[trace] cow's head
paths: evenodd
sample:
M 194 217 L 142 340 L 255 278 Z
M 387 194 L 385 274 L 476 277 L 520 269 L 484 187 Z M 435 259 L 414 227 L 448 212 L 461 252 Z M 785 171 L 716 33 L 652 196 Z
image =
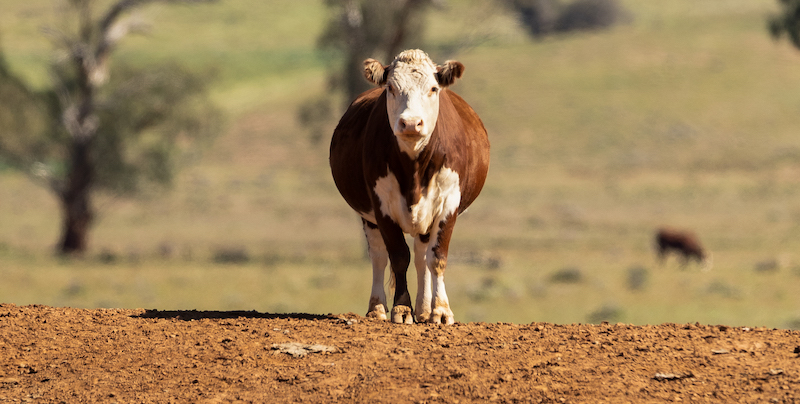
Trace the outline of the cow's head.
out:
M 446 61 L 442 67 L 434 64 L 425 52 L 418 50 L 406 50 L 398 55 L 390 65 L 386 66 L 371 58 L 364 61 L 364 72 L 366 79 L 378 85 L 386 87 L 387 109 L 390 125 L 402 150 L 414 158 L 427 144 L 434 129 L 438 118 L 440 90 L 452 84 L 463 74 L 464 65 L 456 61 Z

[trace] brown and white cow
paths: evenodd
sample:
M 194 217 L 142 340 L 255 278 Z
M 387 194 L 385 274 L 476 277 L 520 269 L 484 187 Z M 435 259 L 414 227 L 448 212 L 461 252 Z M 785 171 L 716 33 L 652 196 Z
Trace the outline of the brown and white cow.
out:
M 347 203 L 361 216 L 373 269 L 373 281 L 367 316 L 387 319 L 387 307 L 384 279 L 386 264 L 390 263 L 395 289 L 391 320 L 396 323 L 428 322 L 452 324 L 454 319 L 445 290 L 444 275 L 450 241 L 457 218 L 478 196 L 486 179 L 489 163 L 489 144 L 487 132 L 477 114 L 463 99 L 447 88 L 464 72 L 464 66 L 456 61 L 448 61 L 438 67 L 422 50 L 406 50 L 398 55 L 390 65 L 383 65 L 372 58 L 364 61 L 364 73 L 367 79 L 380 87 L 362 93 L 348 108 L 334 131 L 330 149 L 330 163 L 335 184 Z M 404 232 L 414 237 L 414 257 L 418 287 L 414 312 L 407 285 L 406 274 L 411 258 Z

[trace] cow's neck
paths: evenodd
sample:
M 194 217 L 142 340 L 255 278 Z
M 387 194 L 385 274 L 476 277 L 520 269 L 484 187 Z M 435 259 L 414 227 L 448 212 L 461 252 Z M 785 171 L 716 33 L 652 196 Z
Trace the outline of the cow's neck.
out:
M 419 159 L 420 154 L 425 148 L 429 143 L 431 138 L 430 136 L 421 138 L 416 140 L 411 140 L 403 139 L 397 136 L 395 136 L 399 150 L 413 160 Z

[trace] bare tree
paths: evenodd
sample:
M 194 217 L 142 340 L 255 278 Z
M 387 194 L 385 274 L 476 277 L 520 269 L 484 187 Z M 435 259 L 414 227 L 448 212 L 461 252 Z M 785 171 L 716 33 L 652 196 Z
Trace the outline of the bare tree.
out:
M 424 12 L 430 6 L 444 6 L 444 0 L 326 0 L 331 16 L 318 40 L 318 47 L 323 50 L 333 52 L 342 62 L 338 68 L 333 69 L 328 79 L 331 92 L 343 92 L 343 109 L 362 92 L 368 90 L 370 86 L 361 73 L 363 60 L 371 57 L 391 61 L 401 51 L 407 47 L 420 47 L 424 33 Z M 327 133 L 326 122 L 335 112 L 330 95 L 326 94 L 309 100 L 301 105 L 298 111 L 298 121 L 311 132 L 311 141 L 317 144 Z
M 77 33 L 52 29 L 47 31 L 62 55 L 52 69 L 53 89 L 40 93 L 28 89 L 20 80 L 14 79 L 0 57 L 0 89 L 13 90 L 17 99 L 38 105 L 35 112 L 51 118 L 49 128 L 33 128 L 35 120 L 18 121 L 13 125 L 10 119 L 0 120 L 0 157 L 47 184 L 59 198 L 63 215 L 62 232 L 57 248 L 60 253 L 67 254 L 86 251 L 89 230 L 93 222 L 94 212 L 91 202 L 92 191 L 100 184 L 110 188 L 124 188 L 119 184 L 114 184 L 107 172 L 99 169 L 116 166 L 128 169 L 129 175 L 136 164 L 124 162 L 126 135 L 130 138 L 159 127 L 167 139 L 143 152 L 150 155 L 138 162 L 163 167 L 169 153 L 169 142 L 182 133 L 189 137 L 210 134 L 218 128 L 208 118 L 219 114 L 206 102 L 194 103 L 197 115 L 173 106 L 179 101 L 203 97 L 204 87 L 202 81 L 192 78 L 187 71 L 175 68 L 148 71 L 128 69 L 126 78 L 135 80 L 134 86 L 124 78 L 109 90 L 109 59 L 118 42 L 129 33 L 142 28 L 135 18 L 122 18 L 134 9 L 150 3 L 200 3 L 214 0 L 117 0 L 97 19 L 93 18 L 94 0 L 68 0 L 68 6 L 77 18 Z M 132 109 L 137 100 L 162 101 Z M 39 137 L 31 136 L 31 131 L 43 133 Z
M 382 60 L 390 61 L 408 45 L 420 47 L 424 32 L 424 12 L 427 7 L 433 5 L 441 5 L 442 1 L 428 0 L 394 0 L 378 2 L 366 0 L 329 0 L 328 4 L 333 12 L 333 16 L 320 39 L 320 46 L 333 48 L 345 53 L 341 73 L 342 81 L 348 104 L 359 94 L 369 88 L 369 84 L 363 78 L 361 71 L 362 63 L 366 58 L 383 56 Z

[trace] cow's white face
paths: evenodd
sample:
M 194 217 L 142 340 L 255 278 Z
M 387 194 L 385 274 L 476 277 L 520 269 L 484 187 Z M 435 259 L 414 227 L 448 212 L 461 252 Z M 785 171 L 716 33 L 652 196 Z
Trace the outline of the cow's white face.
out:
M 436 124 L 439 110 L 439 95 L 440 87 L 435 77 L 436 69 L 432 62 L 423 60 L 416 63 L 395 62 L 386 83 L 387 110 L 391 127 L 403 151 L 415 157 L 427 143 Z
M 412 158 L 416 158 L 419 153 L 428 143 L 437 121 L 439 110 L 439 98 L 441 89 L 453 83 L 463 72 L 463 66 L 460 62 L 447 61 L 443 67 L 436 66 L 422 50 L 408 50 L 403 52 L 388 66 L 383 66 L 372 58 L 365 61 L 365 74 L 368 80 L 386 87 L 387 111 L 390 125 L 401 149 Z

